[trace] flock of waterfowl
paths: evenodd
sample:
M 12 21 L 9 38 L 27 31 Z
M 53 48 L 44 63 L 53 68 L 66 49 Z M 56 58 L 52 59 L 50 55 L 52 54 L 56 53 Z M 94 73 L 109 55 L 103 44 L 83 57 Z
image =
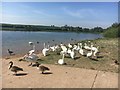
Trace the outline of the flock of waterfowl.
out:
M 50 51 L 54 52 L 59 51 L 59 53 L 62 57 L 61 59 L 57 60 L 57 64 L 63 65 L 66 64 L 64 58 L 67 55 L 69 55 L 72 60 L 75 60 L 76 54 L 77 53 L 79 53 L 79 55 L 90 58 L 92 57 L 97 58 L 97 54 L 99 53 L 99 46 L 98 46 L 94 44 L 92 43 L 94 42 L 88 41 L 86 42 L 80 42 L 76 44 L 73 44 L 69 43 L 66 45 L 62 43 L 59 45 L 49 46 L 51 45 L 46 45 L 46 43 L 43 44 L 44 46 L 43 50 L 42 48 L 42 53 L 44 57 L 47 57 L 48 53 L 48 51 Z M 34 42 L 29 42 L 29 45 L 33 47 L 33 49 L 29 51 L 28 52 L 23 58 L 25 60 L 31 63 L 28 66 L 32 66 L 33 65 L 32 63 L 35 63 L 36 67 L 39 68 L 39 69 L 42 73 L 43 75 L 44 71 L 49 70 L 51 70 L 48 67 L 41 65 L 36 61 L 40 58 L 35 54 L 36 49 L 35 51 L 35 46 Z M 18 71 L 23 71 L 23 69 L 17 66 L 13 66 L 13 62 L 11 60 L 10 64 L 10 68 L 9 68 L 13 73 L 14 71 L 16 75 Z M 8 49 L 8 52 L 11 56 L 14 52 Z M 39 42 L 36 43 L 39 44 Z

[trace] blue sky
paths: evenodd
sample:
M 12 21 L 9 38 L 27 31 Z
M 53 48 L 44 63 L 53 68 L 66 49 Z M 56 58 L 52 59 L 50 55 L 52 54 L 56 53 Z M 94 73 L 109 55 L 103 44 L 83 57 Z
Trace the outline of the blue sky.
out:
M 118 21 L 118 3 L 116 2 L 3 2 L 2 5 L 2 22 L 5 23 L 25 24 L 43 25 L 51 25 L 62 26 L 66 24 L 68 25 L 75 26 L 79 26 L 91 28 L 96 26 L 100 26 L 104 28 L 108 27 L 109 26 L 113 23 Z

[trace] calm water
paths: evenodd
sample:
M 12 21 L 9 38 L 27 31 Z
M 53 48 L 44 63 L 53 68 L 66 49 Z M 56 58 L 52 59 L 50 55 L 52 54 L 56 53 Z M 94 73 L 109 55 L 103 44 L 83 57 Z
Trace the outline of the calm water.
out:
M 36 47 L 36 53 L 41 52 L 41 50 L 43 47 L 43 43 L 49 44 L 50 46 L 56 44 L 60 44 L 61 42 L 66 43 L 71 42 L 69 43 L 73 43 L 75 40 L 78 41 L 82 40 L 91 39 L 102 38 L 102 35 L 100 34 L 85 33 L 81 33 L 65 32 L 24 32 L 16 31 L 18 32 L 12 31 L 4 31 L 0 32 L 1 34 L 2 32 L 2 48 L 3 52 L 2 50 L 3 56 L 9 55 L 7 54 L 7 50 L 8 48 L 13 50 L 17 55 L 20 54 L 24 55 L 24 54 L 28 52 L 32 47 L 29 46 L 28 42 L 30 41 L 35 43 Z M 40 43 L 38 44 L 37 45 L 37 40 Z M 72 38 L 73 40 L 70 39 Z

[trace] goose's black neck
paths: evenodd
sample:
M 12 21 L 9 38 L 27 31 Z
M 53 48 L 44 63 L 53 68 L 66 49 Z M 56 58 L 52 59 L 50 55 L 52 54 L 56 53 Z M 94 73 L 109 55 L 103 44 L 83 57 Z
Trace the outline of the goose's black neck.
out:
M 13 62 L 10 62 L 10 66 L 9 69 L 12 68 L 13 64 Z

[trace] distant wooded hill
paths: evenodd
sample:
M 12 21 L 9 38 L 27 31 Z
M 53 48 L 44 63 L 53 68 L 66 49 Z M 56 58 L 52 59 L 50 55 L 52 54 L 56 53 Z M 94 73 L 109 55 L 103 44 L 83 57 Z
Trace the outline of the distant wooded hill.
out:
M 52 25 L 50 26 L 35 25 L 22 25 L 18 24 L 20 25 L 16 24 L 2 24 L 2 30 L 11 31 L 60 31 L 58 32 L 62 31 L 60 32 L 64 31 L 77 32 L 96 32 L 100 33 L 104 31 L 104 29 L 100 27 L 96 27 L 91 29 L 87 28 L 77 27 L 69 26 L 67 25 L 59 27 L 57 26 Z
M 44 31 L 53 32 L 51 31 L 58 32 L 86 32 L 97 33 L 101 33 L 106 37 L 120 37 L 120 23 L 113 23 L 111 26 L 105 29 L 104 29 L 101 27 L 95 27 L 91 29 L 87 28 L 83 28 L 78 26 L 79 27 L 75 27 L 66 25 L 60 27 L 52 25 L 50 26 L 35 25 L 27 25 L 13 24 L 1 24 L 3 32 L 4 31 Z

